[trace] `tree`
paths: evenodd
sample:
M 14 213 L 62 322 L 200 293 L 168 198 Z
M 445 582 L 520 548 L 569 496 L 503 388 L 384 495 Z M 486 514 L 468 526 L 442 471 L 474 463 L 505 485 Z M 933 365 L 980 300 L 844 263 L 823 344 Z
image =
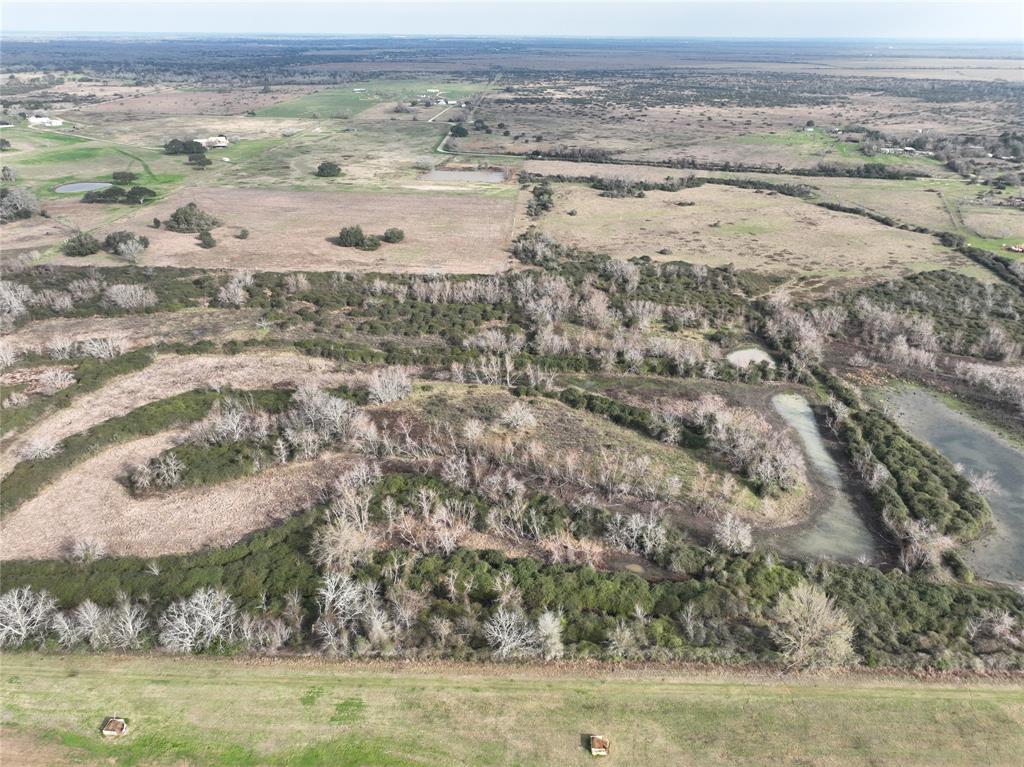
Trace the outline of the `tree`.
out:
M 37 198 L 27 187 L 0 187 L 0 221 L 6 222 L 12 220 L 29 218 L 35 213 L 39 212 L 40 208 Z
M 802 668 L 820 668 L 844 664 L 853 658 L 852 642 L 853 627 L 847 615 L 817 586 L 803 581 L 779 597 L 773 615 L 774 621 L 770 628 L 771 637 L 791 666 Z
M 165 227 L 169 230 L 184 233 L 198 233 L 205 230 L 210 230 L 220 225 L 220 221 L 211 214 L 201 210 L 194 201 L 174 211 L 166 222 Z
M 358 249 L 366 251 L 374 251 L 380 248 L 381 244 L 381 238 L 376 235 L 367 235 L 361 244 L 357 246 Z
M 410 376 L 407 370 L 401 367 L 393 366 L 375 370 L 368 378 L 367 385 L 372 401 L 384 404 L 405 398 L 411 393 L 412 384 Z
M 4 165 L 0 171 L 0 182 L 7 183 L 14 183 L 17 179 L 17 174 L 11 166 Z
M 190 154 L 188 160 L 189 164 L 198 169 L 203 170 L 208 166 L 212 165 L 212 161 L 205 154 L 198 153 L 194 154 Z
M 132 186 L 125 193 L 124 201 L 129 204 L 141 204 L 150 199 L 155 198 L 157 193 L 153 190 L 149 188 L 140 186 Z
M 145 237 L 126 230 L 118 230 L 107 235 L 103 244 L 104 249 L 133 263 L 149 245 L 149 240 Z
M 366 236 L 361 227 L 359 225 L 342 228 L 339 234 L 338 241 L 338 245 L 345 247 L 359 247 L 364 245 L 366 240 Z
M 77 232 L 62 243 L 61 249 L 65 256 L 74 257 L 84 257 L 95 253 L 100 250 L 100 243 L 95 237 L 88 233 L 84 232 Z
M 246 228 L 242 228 L 236 235 L 237 239 L 244 240 L 248 239 L 250 235 L 250 231 Z
M 7 139 L 0 138 L 0 151 L 6 151 L 10 150 L 12 146 L 9 140 Z
M 179 600 L 171 604 L 159 618 L 159 641 L 162 646 L 171 651 L 185 653 L 203 651 L 233 640 L 237 631 L 238 611 L 233 601 L 227 593 L 213 588 L 201 588 L 186 599 Z
M 461 138 L 466 137 L 470 134 L 467 129 L 463 124 L 460 123 L 453 126 L 450 131 L 450 135 L 455 138 Z
M 537 653 L 538 634 L 521 612 L 500 607 L 484 626 L 484 635 L 493 650 L 494 656 L 501 660 L 532 655 Z
M 337 177 L 341 175 L 341 167 L 336 163 L 329 161 L 322 161 L 319 165 L 315 174 L 320 177 Z
M 138 178 L 138 175 L 134 173 L 125 171 L 116 171 L 112 173 L 113 183 L 119 185 L 129 185 Z
M 37 592 L 26 586 L 6 591 L 0 598 L 0 647 L 19 647 L 29 640 L 36 639 L 42 640 L 50 626 L 51 620 L 56 611 L 56 601 L 44 590 Z
M 382 236 L 382 241 L 389 243 L 398 243 L 404 240 L 405 235 L 403 230 L 393 227 L 387 229 Z
M 189 155 L 202 154 L 206 153 L 206 147 L 197 141 L 193 140 L 183 141 L 179 139 L 173 139 L 164 144 L 164 150 L 166 154 L 185 154 Z
M 200 246 L 206 249 L 212 248 L 216 245 L 216 241 L 208 229 L 204 229 L 198 233 L 198 239 Z
M 561 658 L 564 654 L 564 646 L 561 635 L 562 614 L 548 610 L 539 616 L 537 624 L 537 632 L 539 636 L 541 651 L 545 660 L 553 660 Z

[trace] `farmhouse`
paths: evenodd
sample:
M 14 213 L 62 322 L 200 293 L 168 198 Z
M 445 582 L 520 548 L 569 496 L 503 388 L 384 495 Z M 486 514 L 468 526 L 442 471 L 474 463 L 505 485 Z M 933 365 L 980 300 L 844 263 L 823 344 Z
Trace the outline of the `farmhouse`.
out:
M 28 122 L 30 126 L 43 127 L 58 127 L 64 124 L 63 120 L 46 116 L 28 116 Z
M 208 149 L 211 148 L 225 148 L 229 146 L 229 141 L 224 135 L 195 139 L 196 142 Z

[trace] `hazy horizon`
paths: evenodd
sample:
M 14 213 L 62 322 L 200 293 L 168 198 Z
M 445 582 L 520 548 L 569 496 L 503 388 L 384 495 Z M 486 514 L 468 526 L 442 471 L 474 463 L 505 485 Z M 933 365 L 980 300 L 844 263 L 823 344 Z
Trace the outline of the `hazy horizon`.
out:
M 773 0 L 656 1 L 635 2 L 563 0 L 549 3 L 470 0 L 439 2 L 252 2 L 243 4 L 238 2 L 125 2 L 4 3 L 3 35 L 186 37 L 417 37 L 444 38 L 730 40 L 830 40 L 896 42 L 964 42 L 1019 43 L 1024 37 L 1024 4 L 1001 2 L 953 2 L 945 0 L 894 2 L 830 0 L 777 2 Z

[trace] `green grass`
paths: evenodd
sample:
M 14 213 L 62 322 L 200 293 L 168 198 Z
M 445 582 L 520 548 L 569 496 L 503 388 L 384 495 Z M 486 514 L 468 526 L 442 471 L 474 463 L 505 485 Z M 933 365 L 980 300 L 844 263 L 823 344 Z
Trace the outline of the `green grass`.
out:
M 581 736 L 599 731 L 612 739 L 611 764 L 676 765 L 1011 765 L 1024 749 L 1024 693 L 1019 686 L 966 683 L 950 685 L 874 680 L 866 677 L 768 680 L 732 675 L 696 676 L 666 670 L 646 677 L 625 671 L 588 673 L 470 666 L 399 668 L 297 661 L 250 663 L 242 660 L 13 654 L 5 657 L 2 681 L 4 721 L 21 735 L 59 746 L 80 764 L 315 765 L 569 765 L 593 763 L 581 746 Z M 118 741 L 103 740 L 97 731 L 102 718 L 115 712 L 129 720 L 130 734 Z
M 381 102 L 407 100 L 426 93 L 428 89 L 435 88 L 443 92 L 445 96 L 458 98 L 467 96 L 483 88 L 483 84 L 459 83 L 437 83 L 415 80 L 376 80 L 368 83 L 352 83 L 340 88 L 334 88 L 303 96 L 258 110 L 256 114 L 261 117 L 312 118 L 318 115 L 322 118 L 342 117 L 349 118 Z M 355 92 L 355 88 L 365 88 L 365 92 Z

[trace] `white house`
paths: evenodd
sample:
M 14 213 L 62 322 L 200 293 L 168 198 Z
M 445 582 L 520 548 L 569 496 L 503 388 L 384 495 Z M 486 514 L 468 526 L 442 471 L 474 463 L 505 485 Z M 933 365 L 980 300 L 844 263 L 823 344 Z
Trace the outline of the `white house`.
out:
M 43 116 L 28 116 L 28 122 L 30 126 L 41 127 L 58 127 L 63 125 L 64 121 L 60 119 Z

